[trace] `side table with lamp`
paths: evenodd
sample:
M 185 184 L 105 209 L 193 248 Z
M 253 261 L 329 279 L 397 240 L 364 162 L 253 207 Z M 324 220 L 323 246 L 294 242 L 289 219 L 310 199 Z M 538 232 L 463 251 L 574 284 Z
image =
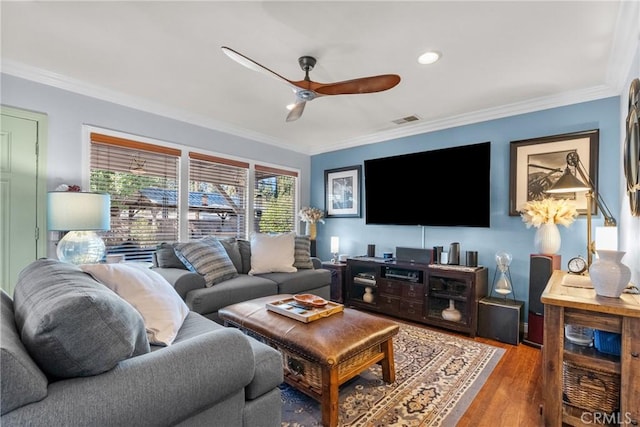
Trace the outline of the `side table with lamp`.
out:
M 544 307 L 543 368 L 543 416 L 545 425 L 584 425 L 586 421 L 595 422 L 594 415 L 607 416 L 609 421 L 618 424 L 638 425 L 640 421 L 640 407 L 637 402 L 640 391 L 640 296 L 622 292 L 629 286 L 630 270 L 621 261 L 624 252 L 618 251 L 616 222 L 576 153 L 567 154 L 567 166 L 563 175 L 547 193 L 587 192 L 587 257 L 585 266 L 576 258 L 571 260 L 569 267 L 575 274 L 558 270 L 554 271 L 541 297 Z M 608 334 L 618 337 L 620 345 L 615 351 L 592 345 L 592 336 L 583 343 L 577 342 L 575 336 L 565 336 L 566 326 Z M 596 240 L 592 240 L 592 212 L 594 202 L 604 215 L 604 227 L 596 229 Z M 581 180 L 571 173 L 574 168 Z

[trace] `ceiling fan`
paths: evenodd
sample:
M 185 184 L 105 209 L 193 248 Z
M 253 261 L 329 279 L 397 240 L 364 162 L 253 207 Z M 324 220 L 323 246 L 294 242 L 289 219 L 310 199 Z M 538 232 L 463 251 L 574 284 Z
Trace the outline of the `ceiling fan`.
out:
M 366 77 L 332 83 L 320 83 L 309 80 L 309 72 L 315 67 L 316 59 L 310 56 L 303 56 L 298 59 L 299 65 L 305 73 L 304 79 L 299 81 L 289 80 L 238 52 L 224 45 L 221 50 L 233 60 L 246 67 L 277 79 L 289 85 L 295 93 L 295 102 L 286 119 L 287 122 L 294 121 L 301 117 L 307 101 L 311 101 L 316 98 L 327 95 L 358 94 L 378 92 L 390 89 L 397 85 L 400 81 L 400 76 L 393 74 L 389 74 Z

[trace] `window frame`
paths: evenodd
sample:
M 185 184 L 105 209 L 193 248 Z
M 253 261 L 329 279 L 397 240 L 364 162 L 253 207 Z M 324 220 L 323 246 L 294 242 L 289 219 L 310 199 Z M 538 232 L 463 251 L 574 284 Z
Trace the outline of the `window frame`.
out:
M 248 202 L 254 200 L 255 180 L 256 167 L 261 168 L 269 168 L 287 174 L 296 176 L 295 188 L 294 207 L 295 216 L 294 223 L 294 231 L 299 235 L 301 231 L 301 224 L 297 216 L 300 206 L 300 196 L 301 172 L 299 168 L 282 165 L 216 152 L 191 145 L 178 143 L 90 125 L 83 125 L 82 134 L 82 157 L 83 161 L 81 175 L 81 188 L 90 188 L 91 162 L 91 133 L 95 133 L 139 142 L 181 151 L 181 155 L 178 162 L 178 241 L 185 241 L 189 238 L 188 223 L 189 208 L 188 203 L 189 168 L 189 153 L 196 153 L 206 157 L 220 158 L 230 162 L 248 163 L 247 199 L 246 222 L 245 230 L 247 235 L 243 238 L 249 239 L 254 230 L 253 218 L 255 214 L 253 203 Z

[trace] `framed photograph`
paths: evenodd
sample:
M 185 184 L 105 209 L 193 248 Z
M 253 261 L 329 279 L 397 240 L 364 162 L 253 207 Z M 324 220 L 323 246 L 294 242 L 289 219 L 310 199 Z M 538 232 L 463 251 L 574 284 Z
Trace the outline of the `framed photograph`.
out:
M 335 169 L 325 170 L 325 205 L 328 218 L 335 217 L 361 217 L 361 205 L 360 201 L 361 187 L 361 179 L 362 165 L 353 166 Z
M 510 142 L 510 183 L 509 216 L 518 216 L 521 208 L 526 202 L 551 197 L 544 191 L 552 186 L 562 175 L 567 167 L 567 154 L 576 152 L 597 192 L 599 130 L 593 130 Z M 553 197 L 574 200 L 579 214 L 586 215 L 588 206 L 585 192 L 577 193 L 554 194 Z M 571 166 L 570 171 L 579 179 L 584 182 L 583 177 Z M 592 203 L 592 214 L 596 215 L 596 204 Z

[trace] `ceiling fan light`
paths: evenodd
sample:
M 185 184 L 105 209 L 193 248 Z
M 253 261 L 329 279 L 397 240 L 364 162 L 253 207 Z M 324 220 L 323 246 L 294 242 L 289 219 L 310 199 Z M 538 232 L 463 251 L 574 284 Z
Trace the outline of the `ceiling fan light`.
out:
M 425 65 L 432 64 L 439 60 L 441 56 L 440 52 L 434 51 L 427 51 L 418 57 L 418 62 L 421 64 Z
M 287 105 L 286 104 L 286 108 L 289 112 L 290 111 L 295 107 L 296 103 L 291 103 Z

